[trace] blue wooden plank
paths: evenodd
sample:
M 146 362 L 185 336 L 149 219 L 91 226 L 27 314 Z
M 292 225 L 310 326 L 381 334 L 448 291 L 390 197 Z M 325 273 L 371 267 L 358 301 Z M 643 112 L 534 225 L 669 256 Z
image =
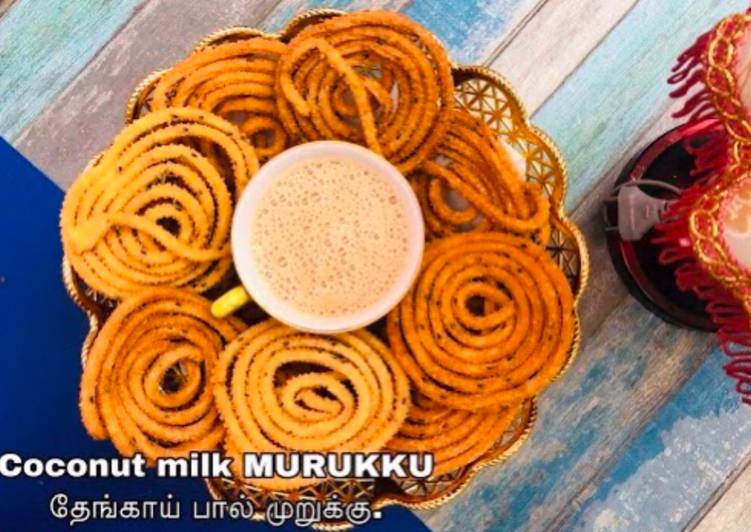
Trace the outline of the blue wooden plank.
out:
M 508 34 L 537 4 L 537 0 L 463 0 L 457 1 L 441 0 L 429 2 L 412 2 L 403 10 L 406 14 L 429 28 L 444 44 L 449 49 L 453 59 L 459 63 L 482 63 L 504 39 Z
M 0 130 L 0 137 L 13 138 L 37 116 L 71 81 L 112 36 L 133 14 L 144 0 L 123 0 L 116 2 L 104 0 L 49 0 L 44 2 L 30 1 L 16 2 L 0 21 Z
M 659 413 L 622 457 L 593 493 L 574 504 L 581 508 L 567 524 L 577 530 L 611 531 L 678 530 L 686 526 L 696 513 L 735 469 L 737 465 L 751 450 L 751 409 L 740 401 L 732 381 L 725 376 L 721 366 L 728 360 L 718 348 L 693 377 Z

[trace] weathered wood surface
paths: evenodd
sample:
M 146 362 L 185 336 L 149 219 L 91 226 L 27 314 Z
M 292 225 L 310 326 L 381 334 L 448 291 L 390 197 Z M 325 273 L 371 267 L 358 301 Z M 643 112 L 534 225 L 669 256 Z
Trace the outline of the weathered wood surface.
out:
M 582 62 L 610 32 L 622 17 L 636 4 L 638 0 L 611 0 L 606 3 L 598 0 L 584 0 L 573 2 L 566 0 L 549 0 L 542 4 L 532 17 L 521 24 L 513 39 L 503 43 L 484 59 L 485 63 L 505 76 L 522 96 L 529 113 L 535 113 L 544 102 Z
M 243 24 L 274 30 L 278 29 L 301 9 L 319 6 L 346 8 L 352 3 L 346 1 L 314 2 L 263 0 L 250 4 L 245 0 L 235 0 L 223 2 L 183 2 L 179 0 L 153 0 L 137 13 L 55 101 L 17 137 L 13 133 L 0 130 L 14 145 L 64 189 L 79 172 L 89 158 L 103 148 L 121 126 L 125 102 L 135 86 L 149 73 L 166 66 L 185 55 L 202 36 L 227 26 Z M 489 36 L 484 40 L 492 47 L 504 37 L 508 21 L 505 17 L 488 18 L 483 16 L 489 5 L 465 2 L 463 12 L 467 20 L 477 20 L 477 31 Z M 469 51 L 454 24 L 434 29 L 444 41 L 452 52 Z M 438 20 L 438 13 L 451 11 L 452 2 L 435 2 L 428 11 L 415 2 L 407 6 L 418 19 L 431 15 Z M 520 13 L 520 8 L 533 9 L 534 3 L 527 0 L 494 0 L 502 8 L 493 11 Z M 398 9 L 407 3 L 403 0 L 377 2 L 355 2 L 351 8 L 364 7 Z M 58 135 L 54 143 L 49 143 L 49 131 L 61 129 L 75 134 Z M 482 57 L 470 58 L 474 62 L 480 62 Z
M 729 488 L 713 506 L 695 526 L 694 532 L 746 532 L 751 522 L 751 504 L 749 504 L 749 494 L 751 494 L 751 468 L 747 463 L 737 477 L 732 479 Z
M 125 0 L 114 2 L 103 0 L 49 0 L 42 2 L 26 0 L 14 3 L 0 19 L 0 134 L 8 140 L 13 140 L 40 112 L 44 107 L 58 97 L 60 93 L 135 12 L 144 3 L 140 0 Z M 59 137 L 70 136 L 62 133 Z
M 586 341 L 575 367 L 541 398 L 538 428 L 522 451 L 504 466 L 484 471 L 463 497 L 435 511 L 420 514 L 433 529 L 544 529 L 548 527 L 638 530 L 670 530 L 697 523 L 708 527 L 723 504 L 722 492 L 729 487 L 727 508 L 742 508 L 742 484 L 732 485 L 737 464 L 744 464 L 751 445 L 750 413 L 739 404 L 720 369 L 721 355 L 715 354 L 704 361 L 714 344 L 712 338 L 666 326 L 628 297 L 608 263 L 599 216 L 599 206 L 622 165 L 647 142 L 672 125 L 664 80 L 676 54 L 720 17 L 747 7 L 743 0 L 695 0 L 690 7 L 678 0 L 504 0 L 333 2 L 288 0 L 182 2 L 178 0 L 152 0 L 108 13 L 104 26 L 95 16 L 100 2 L 65 2 L 71 26 L 97 26 L 95 32 L 75 44 L 59 41 L 56 46 L 32 47 L 27 27 L 56 27 L 55 17 L 28 0 L 19 0 L 0 20 L 0 58 L 11 57 L 10 68 L 0 68 L 0 88 L 11 88 L 0 93 L 0 106 L 17 105 L 18 93 L 29 95 L 13 119 L 0 114 L 0 132 L 64 188 L 94 152 L 106 145 L 120 125 L 126 97 L 144 75 L 183 56 L 200 36 L 224 26 L 245 23 L 276 30 L 301 8 L 323 5 L 345 9 L 377 6 L 402 10 L 437 33 L 458 61 L 490 64 L 513 82 L 539 125 L 552 135 L 568 160 L 571 182 L 568 204 L 589 240 L 593 268 L 590 288 L 581 309 Z M 644 490 L 645 481 L 656 487 Z
M 663 404 L 670 410 L 672 396 L 700 366 L 714 344 L 713 338 L 674 329 L 652 317 L 624 292 L 608 262 L 598 209 L 618 171 L 646 142 L 671 125 L 664 81 L 675 56 L 706 28 L 727 13 L 744 8 L 746 3 L 692 2 L 690 10 L 682 8 L 683 3 L 641 0 L 628 12 L 536 113 L 534 121 L 553 136 L 567 158 L 572 179 L 567 205 L 577 207 L 574 217 L 585 229 L 592 253 L 592 284 L 582 306 L 585 338 L 582 354 L 570 373 L 541 397 L 539 427 L 525 448 L 504 467 L 483 472 L 466 493 L 452 504 L 422 516 L 435 529 L 541 529 L 563 527 L 573 522 L 586 528 L 588 516 L 576 517 L 576 508 L 600 482 Z M 682 499 L 702 506 L 701 497 L 709 498 L 723 481 L 710 477 L 696 495 Z M 734 440 L 735 461 L 742 458 L 746 442 L 743 434 L 730 431 L 725 438 Z M 659 514 L 672 512 L 677 500 L 654 498 Z M 706 463 L 726 451 L 718 445 L 704 447 Z M 622 521 L 622 529 L 643 530 L 638 520 Z M 681 470 L 677 468 L 675 481 L 680 485 Z M 738 416 L 749 416 L 742 408 Z M 720 371 L 716 363 L 710 371 Z M 695 430 L 703 430 L 699 420 Z
M 53 101 L 18 139 L 11 130 L 9 137 L 13 144 L 57 183 L 64 187 L 80 172 L 87 160 L 106 146 L 122 126 L 127 99 L 140 81 L 153 71 L 165 68 L 188 53 L 199 39 L 209 33 L 228 26 L 242 24 L 258 24 L 276 4 L 276 0 L 262 0 L 250 4 L 245 0 L 228 0 L 220 2 L 185 2 L 181 0 L 154 0 L 145 4 L 96 56 L 57 99 Z M 54 131 L 54 143 L 50 137 Z
M 608 530 L 680 530 L 700 520 L 704 530 L 731 530 L 734 522 L 742 523 L 743 516 L 732 509 L 748 510 L 749 502 L 748 479 L 740 476 L 741 482 L 731 490 L 709 514 L 702 518 L 707 500 L 712 501 L 722 495 L 726 481 L 751 452 L 751 416 L 736 394 L 732 382 L 723 374 L 724 355 L 717 349 L 665 407 L 661 409 L 600 483 L 583 492 L 575 499 L 566 525 L 578 529 L 603 531 Z M 749 530 L 749 524 L 746 520 L 744 528 L 734 530 Z
M 1 17 L 8 11 L 11 6 L 15 1 L 16 0 L 0 0 L 0 17 Z

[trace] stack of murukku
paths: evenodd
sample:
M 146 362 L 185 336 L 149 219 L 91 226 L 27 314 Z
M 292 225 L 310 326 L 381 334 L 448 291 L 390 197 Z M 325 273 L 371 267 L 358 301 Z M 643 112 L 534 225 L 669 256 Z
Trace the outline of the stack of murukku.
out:
M 226 344 L 242 331 L 244 324 L 237 319 L 219 320 L 211 315 L 209 301 L 188 291 L 172 288 L 160 288 L 142 292 L 123 301 L 106 321 L 88 354 L 81 380 L 80 406 L 83 422 L 90 435 L 97 439 L 110 439 L 121 454 L 128 456 L 140 451 L 150 462 L 162 456 L 186 456 L 190 451 L 213 450 L 223 441 L 225 430 L 214 401 L 210 377 Z
M 151 461 L 161 456 L 183 456 L 192 451 L 222 449 L 235 459 L 235 474 L 242 476 L 240 456 L 246 452 L 369 452 L 383 450 L 434 453 L 437 476 L 470 466 L 488 454 L 519 419 L 525 403 L 549 385 L 566 364 L 574 337 L 574 299 L 567 279 L 544 248 L 550 234 L 550 203 L 540 187 L 525 180 L 525 168 L 513 148 L 496 137 L 485 123 L 456 105 L 450 62 L 441 45 L 427 30 L 400 14 L 375 11 L 337 16 L 313 23 L 286 42 L 239 31 L 232 38 L 212 39 L 152 81 L 147 106 L 80 175 L 67 193 L 60 218 L 66 259 L 87 289 L 110 300 L 115 307 L 93 343 L 82 373 L 80 405 L 84 425 L 94 438 L 111 440 L 122 455 L 141 452 Z M 421 272 L 405 299 L 388 315 L 382 340 L 364 329 L 331 337 L 299 332 L 268 318 L 254 324 L 212 317 L 204 295 L 233 276 L 229 231 L 237 198 L 260 164 L 291 146 L 321 138 L 361 143 L 395 164 L 409 180 L 423 209 L 428 241 Z M 265 490 L 290 490 L 307 486 L 317 479 L 246 479 Z
M 523 181 L 525 167 L 520 168 L 512 148 L 497 138 L 486 124 L 463 109 L 455 109 L 452 113 L 451 129 L 428 160 L 424 161 L 409 177 L 422 207 L 428 235 L 435 238 L 452 235 L 459 232 L 497 230 L 511 231 L 516 234 L 536 236 L 539 241 L 546 242 L 550 231 L 548 201 L 538 185 Z
M 433 450 L 438 474 L 467 465 L 494 445 L 511 426 L 523 402 L 536 396 L 559 375 L 568 360 L 575 332 L 574 299 L 568 280 L 544 249 L 530 239 L 499 232 L 469 232 L 435 240 L 427 246 L 419 278 L 403 300 L 387 317 L 387 331 L 390 347 L 412 382 L 414 402 L 406 424 L 389 444 L 390 449 L 420 448 Z M 469 425 L 482 432 L 469 431 Z
M 409 384 L 403 371 L 383 342 L 364 329 L 328 337 L 300 332 L 271 319 L 252 326 L 233 341 L 222 354 L 214 376 L 214 383 L 217 406 L 227 427 L 227 449 L 237 467 L 241 465 L 241 452 L 313 452 L 330 453 L 379 451 L 394 436 L 406 417 L 409 404 Z M 286 490 L 317 483 L 321 480 L 300 478 L 286 479 L 277 477 L 270 479 L 252 479 L 253 484 L 273 490 Z
M 184 287 L 202 293 L 223 280 L 231 267 L 230 229 L 234 205 L 240 193 L 258 167 L 255 153 L 236 126 L 215 115 L 194 108 L 182 107 L 156 111 L 127 126 L 115 139 L 111 146 L 78 177 L 67 192 L 61 212 L 61 232 L 66 256 L 74 269 L 91 288 L 112 299 L 118 300 L 146 289 L 162 286 Z M 221 157 L 212 161 L 200 147 L 205 143 Z
M 151 98 L 151 109 L 156 110 L 172 107 L 194 107 L 209 111 L 236 123 L 254 147 L 260 160 L 264 161 L 287 148 L 287 135 L 277 117 L 274 86 L 279 58 L 286 52 L 286 46 L 278 40 L 256 37 L 236 41 L 224 42 L 200 48 L 184 60 L 160 76 L 154 87 Z
M 555 378 L 565 365 L 574 333 L 573 296 L 566 277 L 543 248 L 530 241 L 498 232 L 459 234 L 436 241 L 427 248 L 421 273 L 407 296 L 388 317 L 388 335 L 392 349 L 417 389 L 435 402 L 452 408 L 471 409 L 501 404 L 511 404 L 534 396 Z
M 344 15 L 311 25 L 290 41 L 287 54 L 282 57 L 277 78 L 277 95 L 278 111 L 284 125 L 294 137 L 303 140 L 338 139 L 361 143 L 388 159 L 404 173 L 412 171 L 431 154 L 449 129 L 454 96 L 450 62 L 440 43 L 424 28 L 402 15 L 388 12 L 371 11 Z

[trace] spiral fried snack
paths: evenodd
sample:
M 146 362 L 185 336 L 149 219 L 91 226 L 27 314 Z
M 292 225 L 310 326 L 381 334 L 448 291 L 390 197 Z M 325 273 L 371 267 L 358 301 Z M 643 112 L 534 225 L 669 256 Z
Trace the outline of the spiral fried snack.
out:
M 227 42 L 199 49 L 162 75 L 154 89 L 151 102 L 152 110 L 188 106 L 207 110 L 235 122 L 254 147 L 259 158 L 263 161 L 287 148 L 287 136 L 277 117 L 274 88 L 278 59 L 286 51 L 286 46 L 278 40 L 259 37 L 232 42 Z
M 417 282 L 404 299 L 388 316 L 387 330 L 391 348 L 417 390 L 439 404 L 457 409 L 472 410 L 483 407 L 517 402 L 538 393 L 555 378 L 564 366 L 574 337 L 573 295 L 567 279 L 543 248 L 524 239 L 496 232 L 462 234 L 435 241 L 428 246 Z
M 494 228 L 502 229 L 525 235 L 539 232 L 540 240 L 546 242 L 549 234 L 549 204 L 542 190 L 538 185 L 525 182 L 523 173 L 516 168 L 510 152 L 512 148 L 502 145 L 487 125 L 463 109 L 455 109 L 452 113 L 451 129 L 436 150 L 434 156 L 409 176 L 422 207 L 429 237 L 441 237 L 467 231 L 482 231 Z M 458 209 L 456 201 L 452 202 L 449 191 L 459 194 L 469 205 Z
M 436 477 L 460 468 L 477 460 L 493 447 L 510 427 L 520 411 L 520 405 L 497 406 L 471 411 L 455 410 L 438 405 L 420 394 L 415 396 L 406 421 L 395 436 L 387 445 L 388 449 L 398 452 L 420 452 L 433 454 L 435 465 L 433 473 Z
M 251 327 L 233 341 L 222 354 L 213 376 L 216 402 L 227 429 L 226 449 L 238 465 L 237 455 L 244 452 L 371 452 L 379 450 L 390 440 L 405 419 L 409 405 L 409 385 L 405 375 L 386 346 L 364 329 L 334 336 L 319 336 L 296 331 L 273 320 L 268 320 Z M 267 489 L 289 490 L 316 483 L 316 479 L 246 479 L 251 483 Z
M 231 265 L 229 237 L 233 206 L 239 194 L 259 165 L 253 150 L 236 126 L 207 112 L 192 108 L 171 108 L 149 114 L 125 128 L 99 159 L 79 176 L 67 193 L 61 213 L 61 232 L 66 255 L 74 269 L 91 288 L 113 299 L 119 299 L 146 288 L 169 285 L 203 292 L 221 281 Z M 222 159 L 212 165 L 195 141 L 209 143 L 222 153 Z
M 342 15 L 308 27 L 290 42 L 287 53 L 281 58 L 277 81 L 277 103 L 282 122 L 292 136 L 308 140 L 339 139 L 362 143 L 388 159 L 405 173 L 417 167 L 437 145 L 448 129 L 453 101 L 453 85 L 449 61 L 439 42 L 426 30 L 403 15 L 388 12 L 372 11 Z
M 90 435 L 97 439 L 110 439 L 121 454 L 128 456 L 140 451 L 151 462 L 161 456 L 185 456 L 191 451 L 213 450 L 222 442 L 224 429 L 214 404 L 209 376 L 225 344 L 234 338 L 245 326 L 238 320 L 219 320 L 212 317 L 207 300 L 188 291 L 170 288 L 159 288 L 142 292 L 123 301 L 109 317 L 95 341 L 86 360 L 81 380 L 80 407 L 83 422 Z

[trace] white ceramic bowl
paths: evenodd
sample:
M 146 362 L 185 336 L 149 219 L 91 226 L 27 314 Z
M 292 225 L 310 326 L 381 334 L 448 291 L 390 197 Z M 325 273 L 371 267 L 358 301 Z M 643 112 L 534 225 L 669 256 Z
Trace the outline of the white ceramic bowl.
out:
M 242 193 L 234 213 L 231 238 L 234 263 L 242 284 L 257 304 L 273 317 L 280 321 L 303 331 L 321 333 L 336 333 L 357 329 L 372 323 L 385 315 L 399 303 L 415 280 L 420 268 L 424 246 L 424 226 L 420 207 L 412 189 L 402 174 L 384 158 L 361 146 L 341 141 L 317 141 L 296 146 L 283 152 L 263 165 Z M 352 160 L 377 172 L 388 180 L 393 186 L 394 192 L 403 200 L 409 221 L 408 254 L 404 270 L 389 290 L 372 305 L 346 316 L 315 316 L 302 312 L 276 297 L 256 268 L 251 247 L 251 228 L 260 199 L 267 188 L 290 167 L 305 159 L 335 158 Z

